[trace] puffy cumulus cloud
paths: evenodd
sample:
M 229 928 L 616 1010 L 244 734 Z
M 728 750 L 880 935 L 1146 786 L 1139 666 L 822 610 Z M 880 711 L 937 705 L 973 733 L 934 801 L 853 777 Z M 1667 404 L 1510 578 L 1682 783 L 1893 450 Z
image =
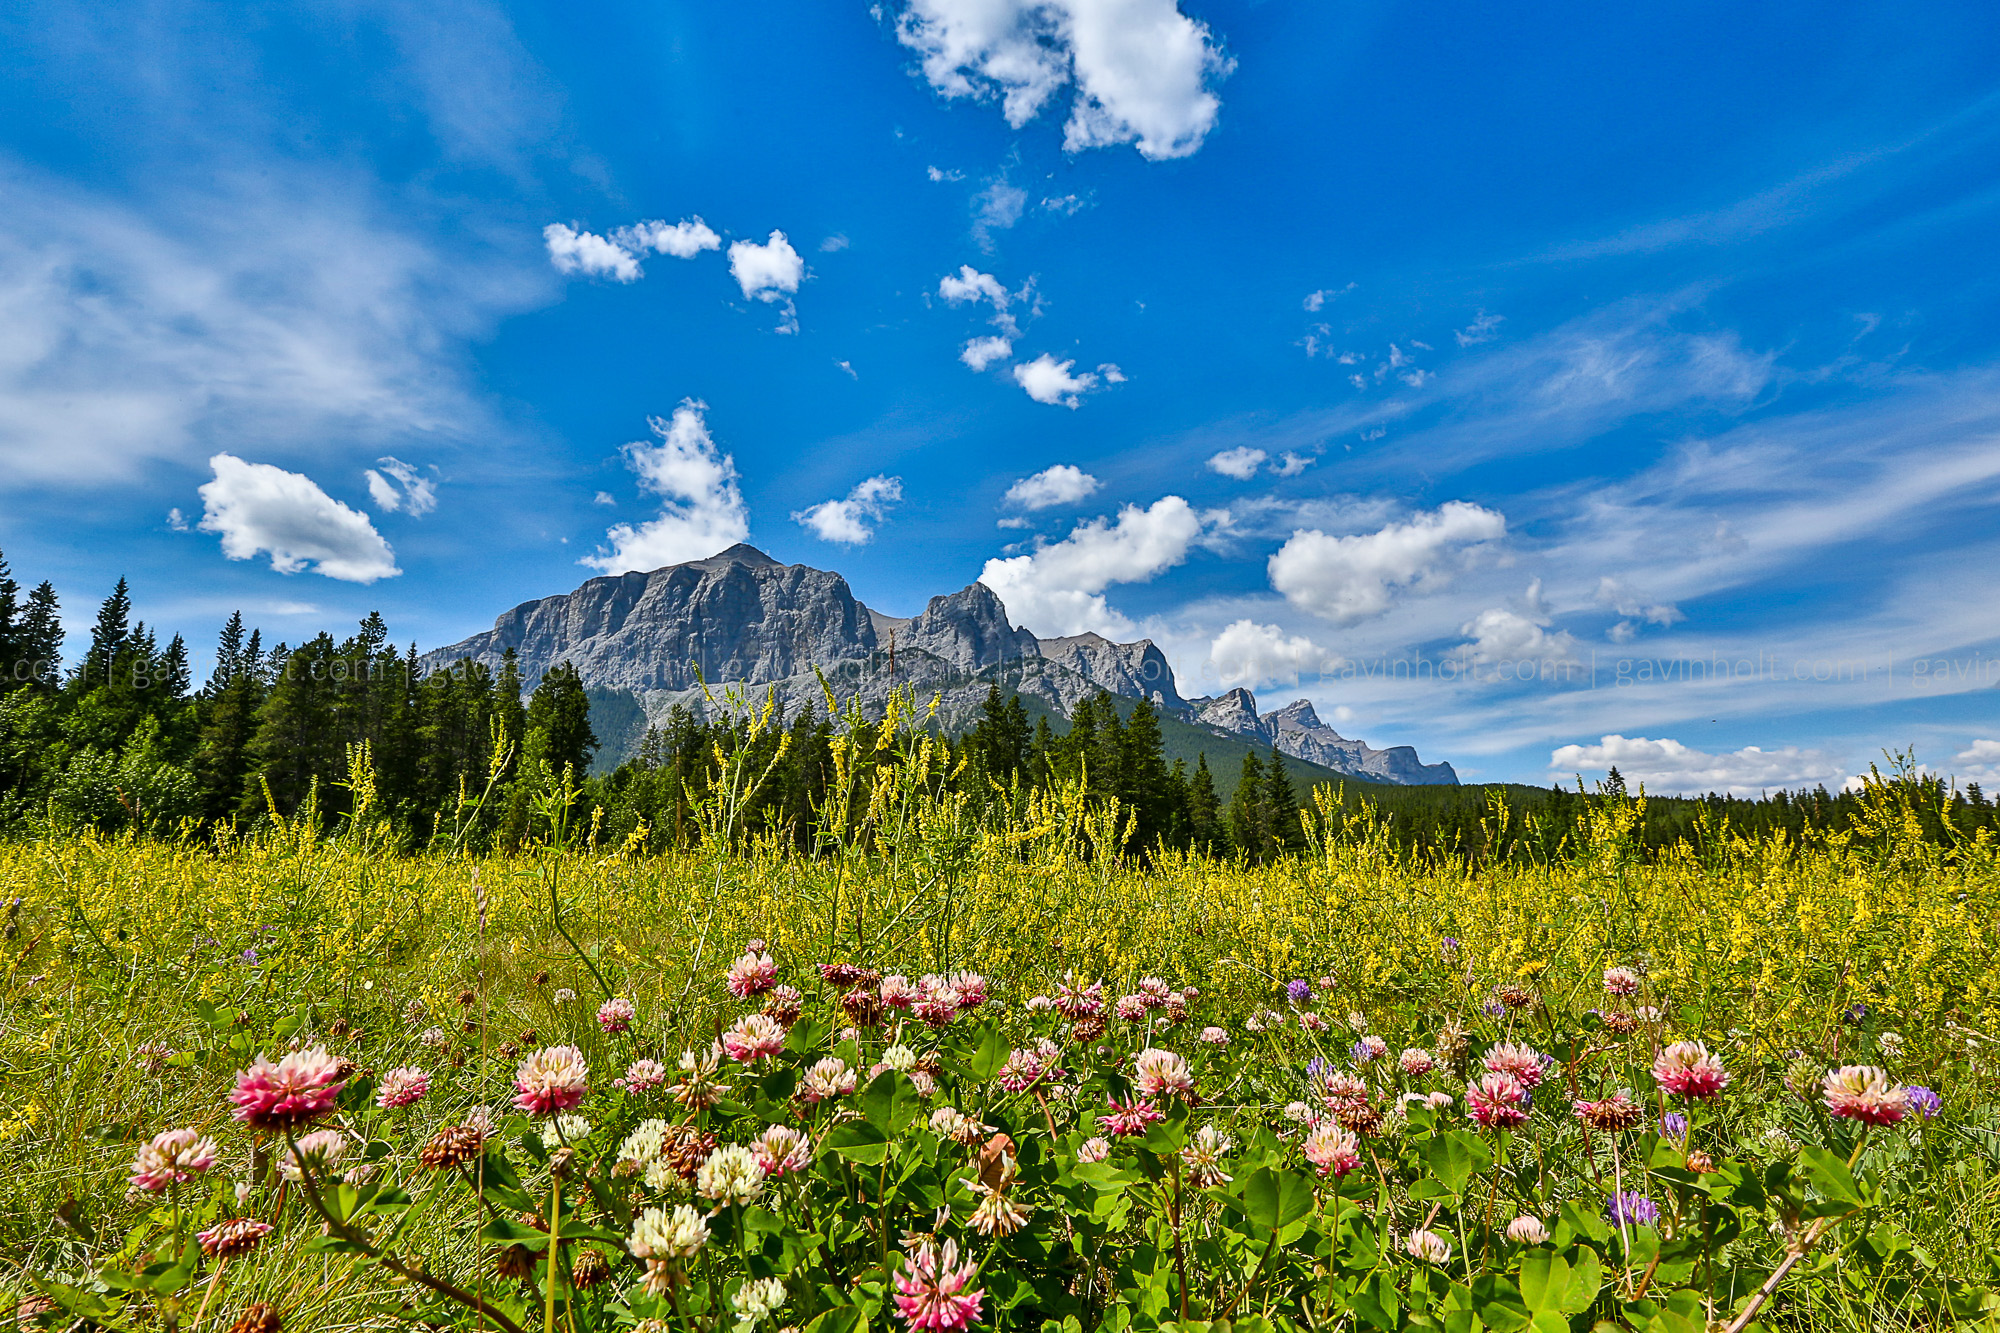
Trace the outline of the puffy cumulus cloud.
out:
M 1390 523 L 1374 533 L 1332 537 L 1317 529 L 1297 530 L 1267 564 L 1271 585 L 1295 605 L 1338 624 L 1352 624 L 1388 611 L 1397 592 L 1426 592 L 1448 581 L 1454 564 L 1461 563 L 1482 545 L 1502 539 L 1506 530 L 1504 515 L 1467 502 L 1452 501 L 1429 513 L 1420 513 L 1406 522 Z
M 1630 789 L 1644 785 L 1649 791 L 1697 793 L 1718 792 L 1750 796 L 1772 789 L 1839 782 L 1844 771 L 1838 757 L 1828 752 L 1790 747 L 1770 751 L 1753 746 L 1722 754 L 1705 753 L 1670 739 L 1629 738 L 1612 733 L 1593 745 L 1567 745 L 1552 751 L 1550 769 L 1560 774 L 1581 774 L 1618 768 Z
M 622 452 L 644 489 L 664 497 L 660 515 L 640 525 L 617 524 L 606 532 L 610 548 L 578 562 L 609 574 L 651 569 L 706 557 L 748 538 L 748 510 L 741 496 L 733 457 L 719 452 L 705 423 L 706 404 L 690 398 L 675 409 L 670 421 L 648 418 L 655 440 L 628 442 Z
M 996 335 L 973 338 L 967 341 L 960 353 L 959 360 L 975 372 L 982 372 L 995 362 L 1005 359 L 1012 355 L 1013 345 L 1008 338 Z
M 1273 470 L 1278 476 L 1288 478 L 1298 475 L 1318 461 L 1313 457 L 1287 450 L 1283 453 L 1279 461 L 1273 465 Z
M 550 260 L 557 272 L 570 276 L 608 277 L 623 283 L 633 282 L 642 276 L 641 266 L 631 253 L 615 241 L 591 232 L 574 230 L 565 224 L 553 223 L 545 227 L 543 233 Z
M 546 225 L 543 234 L 551 262 L 558 272 L 571 276 L 607 277 L 625 284 L 644 276 L 640 258 L 650 252 L 685 259 L 720 248 L 720 237 L 697 216 L 672 224 L 659 220 L 647 220 L 620 228 L 607 237 L 558 223 Z
M 1540 579 L 1531 582 L 1518 609 L 1488 608 L 1460 627 L 1470 641 L 1454 651 L 1460 659 L 1478 663 L 1537 661 L 1550 664 L 1576 661 L 1576 641 L 1568 632 L 1550 632 L 1551 617 L 1542 600 Z
M 1061 505 L 1075 504 L 1095 493 L 1101 486 L 1100 480 L 1075 465 L 1059 464 L 1027 477 L 1017 480 L 1004 495 L 1003 503 L 1010 506 L 1035 511 Z
M 1217 453 L 1209 458 L 1206 465 L 1211 471 L 1242 481 L 1250 480 L 1268 457 L 1264 450 L 1250 447 L 1237 447 Z
M 720 236 L 697 215 L 673 224 L 658 220 L 643 221 L 615 232 L 613 239 L 630 253 L 639 254 L 648 251 L 684 259 L 692 258 L 704 251 L 714 251 L 720 249 Z
M 214 477 L 198 489 L 205 508 L 199 529 L 220 535 L 223 554 L 230 560 L 247 560 L 268 552 L 273 570 L 292 575 L 308 568 L 335 580 L 367 584 L 400 574 L 389 545 L 374 528 L 368 515 L 331 498 L 311 478 L 267 464 L 250 463 L 225 452 L 209 458 Z
M 436 509 L 436 488 L 434 480 L 423 475 L 413 466 L 393 457 L 385 457 L 378 460 L 380 470 L 368 469 L 364 474 L 371 497 L 379 508 L 387 512 L 405 511 L 416 517 Z
M 1180 13 L 1175 0 L 911 0 L 895 25 L 900 41 L 920 54 L 924 77 L 944 97 L 999 98 L 1008 123 L 1018 129 L 1034 118 L 1065 88 L 1074 88 L 1064 138 L 1068 151 L 1132 142 L 1150 161 L 1181 157 L 1195 153 L 1215 123 L 1220 104 L 1211 86 L 1233 67 L 1213 41 L 1208 27 Z
M 1247 618 L 1231 623 L 1212 641 L 1209 658 L 1224 689 L 1242 687 L 1255 690 L 1267 685 L 1297 682 L 1302 675 L 1328 670 L 1341 664 L 1339 656 L 1301 636 L 1287 636 L 1279 626 L 1258 624 Z
M 736 279 L 745 297 L 780 306 L 784 313 L 779 325 L 779 332 L 795 333 L 798 327 L 792 297 L 804 277 L 805 263 L 782 231 L 774 229 L 764 244 L 744 240 L 733 242 L 728 251 L 731 275 Z
M 1058 362 L 1052 354 L 1044 353 L 1032 361 L 1016 365 L 1013 369 L 1013 377 L 1029 396 L 1037 402 L 1077 409 L 1082 395 L 1096 389 L 1101 382 L 1122 383 L 1126 377 L 1114 364 L 1101 365 L 1097 372 L 1070 373 L 1076 361 L 1071 359 Z
M 1181 496 L 1165 496 L 1146 509 L 1127 504 L 1114 522 L 1101 517 L 1078 524 L 1066 538 L 1017 557 L 989 559 L 979 577 L 1007 606 L 1011 620 L 1044 638 L 1092 631 L 1114 636 L 1130 633 L 1133 623 L 1109 606 L 1102 592 L 1111 584 L 1143 582 L 1184 561 L 1191 546 L 1218 518 L 1196 512 Z
M 2000 782 L 2000 739 L 1974 739 L 1966 749 L 1954 755 L 1954 762 L 1959 765 L 1958 774 L 1972 781 L 1987 782 Z
M 823 540 L 846 545 L 864 544 L 873 539 L 873 525 L 884 520 L 888 506 L 902 500 L 901 478 L 878 475 L 859 482 L 844 499 L 828 500 L 792 514 L 793 520 L 808 528 Z
M 944 276 L 939 283 L 938 294 L 946 301 L 955 304 L 969 302 L 990 301 L 998 311 L 1006 311 L 1011 298 L 1006 289 L 994 275 L 978 271 L 970 265 L 962 265 L 958 274 Z

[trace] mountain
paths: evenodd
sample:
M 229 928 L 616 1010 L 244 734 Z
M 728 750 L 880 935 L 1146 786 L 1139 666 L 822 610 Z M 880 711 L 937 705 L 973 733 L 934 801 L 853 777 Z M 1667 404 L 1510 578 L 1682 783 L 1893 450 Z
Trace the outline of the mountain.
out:
M 1401 746 L 1378 750 L 1361 741 L 1345 738 L 1321 721 L 1310 702 L 1302 698 L 1265 718 L 1259 716 L 1253 695 L 1240 687 L 1218 698 L 1191 701 L 1195 721 L 1222 733 L 1261 740 L 1280 752 L 1332 770 L 1366 780 L 1403 785 L 1457 784 L 1458 778 L 1449 763 L 1423 764 L 1413 747 Z
M 1422 765 L 1409 747 L 1378 751 L 1326 729 L 1304 701 L 1262 720 L 1249 693 L 1239 689 L 1217 700 L 1183 700 L 1167 657 L 1149 640 L 1120 645 L 1092 633 L 1042 640 L 1012 624 L 1000 599 L 980 582 L 931 600 L 915 618 L 890 617 L 862 605 L 839 573 L 780 563 L 751 545 L 739 544 L 708 558 L 654 570 L 589 579 L 573 592 L 522 603 L 498 617 L 492 630 L 421 656 L 422 669 L 433 672 L 467 657 L 497 670 L 507 649 L 515 651 L 525 689 L 531 690 L 548 670 L 566 661 L 576 666 L 592 698 L 603 763 L 619 762 L 675 704 L 705 713 L 704 691 L 731 685 L 776 694 L 787 716 L 826 705 L 822 676 L 842 702 L 857 697 L 865 708 L 879 712 L 892 690 L 914 688 L 921 702 L 938 695 L 940 720 L 950 730 L 969 725 L 994 684 L 1063 717 L 1101 689 L 1122 698 L 1146 698 L 1193 733 L 1237 742 L 1218 748 L 1236 754 L 1240 743 L 1274 748 L 1334 774 L 1395 783 L 1456 783 L 1449 764 Z

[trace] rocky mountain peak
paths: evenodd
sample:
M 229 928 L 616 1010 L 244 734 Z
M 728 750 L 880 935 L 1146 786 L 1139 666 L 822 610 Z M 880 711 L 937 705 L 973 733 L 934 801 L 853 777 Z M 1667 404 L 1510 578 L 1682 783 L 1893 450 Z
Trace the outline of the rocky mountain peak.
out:
M 1146 698 L 1161 707 L 1180 710 L 1188 706 L 1178 693 L 1172 668 L 1165 656 L 1149 638 L 1129 644 L 1116 644 L 1091 631 L 1082 634 L 1038 641 L 1041 657 L 1073 671 L 1112 694 Z
M 932 597 L 923 612 L 900 629 L 897 635 L 898 645 L 931 653 L 961 671 L 972 672 L 1009 660 L 1040 655 L 1036 639 L 1030 632 L 1013 628 L 1001 601 L 986 585 L 976 582 L 957 592 Z
M 1309 700 L 1301 698 L 1270 715 L 1268 719 L 1273 726 L 1282 730 L 1322 731 L 1337 738 L 1337 733 L 1324 725 Z

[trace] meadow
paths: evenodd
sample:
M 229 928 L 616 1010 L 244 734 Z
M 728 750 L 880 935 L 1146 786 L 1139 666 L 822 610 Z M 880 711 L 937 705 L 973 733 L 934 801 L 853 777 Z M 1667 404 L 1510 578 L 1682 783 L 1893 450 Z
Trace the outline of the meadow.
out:
M 362 1328 L 858 1330 L 863 1328 L 1662 1329 L 1994 1327 L 2000 1320 L 2000 1131 L 1993 1046 L 2000 1029 L 2000 882 L 1993 839 L 1926 837 L 1904 783 L 1877 778 L 1856 828 L 1809 843 L 1713 830 L 1701 843 L 1646 850 L 1643 800 L 1603 796 L 1559 857 L 1488 860 L 1398 850 L 1380 818 L 1319 794 L 1305 851 L 1259 865 L 1124 847 L 1118 806 L 1057 789 L 999 817 L 898 772 L 885 768 L 816 849 L 736 833 L 732 820 L 755 778 L 715 783 L 694 845 L 658 855 L 632 837 L 612 846 L 555 800 L 533 845 L 511 853 L 401 849 L 360 792 L 342 821 L 272 818 L 246 832 L 35 836 L 0 844 L 0 1304 L 21 1327 L 315 1332 Z

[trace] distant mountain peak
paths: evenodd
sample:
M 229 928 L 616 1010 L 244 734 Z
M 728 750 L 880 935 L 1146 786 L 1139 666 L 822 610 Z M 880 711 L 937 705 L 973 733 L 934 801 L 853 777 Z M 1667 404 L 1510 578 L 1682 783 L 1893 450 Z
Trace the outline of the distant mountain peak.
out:
M 706 572 L 718 570 L 734 564 L 746 565 L 755 568 L 786 568 L 782 563 L 761 550 L 746 543 L 737 543 L 723 551 L 700 560 L 684 562 L 681 567 L 693 568 Z

